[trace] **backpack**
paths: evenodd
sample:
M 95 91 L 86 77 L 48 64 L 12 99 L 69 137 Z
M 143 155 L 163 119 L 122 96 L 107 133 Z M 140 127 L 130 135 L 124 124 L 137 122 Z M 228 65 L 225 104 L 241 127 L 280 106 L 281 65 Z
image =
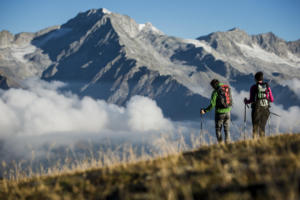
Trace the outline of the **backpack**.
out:
M 231 106 L 232 106 L 232 101 L 231 90 L 229 86 L 227 85 L 220 85 L 217 90 L 218 95 L 216 104 L 217 108 L 227 108 Z
M 260 84 L 259 82 L 257 85 L 257 91 L 255 99 L 255 105 L 265 107 L 265 106 L 269 106 L 269 102 L 267 98 L 267 94 L 268 90 L 269 87 L 267 83 L 263 82 L 265 83 Z

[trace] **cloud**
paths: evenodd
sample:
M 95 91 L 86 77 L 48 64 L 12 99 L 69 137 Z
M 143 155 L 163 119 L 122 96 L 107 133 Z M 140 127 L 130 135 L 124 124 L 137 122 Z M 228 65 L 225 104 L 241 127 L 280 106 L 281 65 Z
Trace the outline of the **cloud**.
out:
M 287 86 L 296 94 L 299 99 L 300 97 L 300 80 L 295 78 L 294 79 L 288 80 L 283 81 L 282 84 L 283 86 Z
M 129 126 L 135 131 L 149 131 L 153 130 L 157 131 L 166 129 L 170 129 L 173 125 L 169 121 L 164 118 L 161 109 L 157 106 L 156 102 L 148 98 L 140 96 L 136 96 L 132 97 L 127 106 L 128 113 L 129 119 Z
M 271 123 L 273 130 L 277 132 L 278 133 L 286 132 L 287 133 L 294 133 L 292 132 L 300 133 L 300 117 L 299 119 L 300 113 L 300 107 L 294 106 L 291 107 L 287 109 L 284 109 L 282 105 L 276 105 L 276 104 L 272 106 L 271 111 Z M 279 117 L 275 115 L 280 115 L 280 117 Z
M 33 136 L 38 135 L 56 134 L 60 133 L 64 134 L 81 133 L 81 134 L 90 133 L 100 134 L 106 132 L 117 132 L 132 131 L 142 133 L 149 131 L 164 131 L 172 129 L 172 125 L 170 121 L 164 118 L 161 109 L 157 106 L 156 102 L 146 97 L 136 96 L 131 99 L 125 108 L 106 103 L 105 101 L 93 99 L 89 97 L 84 97 L 81 99 L 76 95 L 69 93 L 62 93 L 57 90 L 65 85 L 60 82 L 53 82 L 49 83 L 38 80 L 28 80 L 26 83 L 27 89 L 11 89 L 7 91 L 2 91 L 0 98 L 0 106 L 1 114 L 0 118 L 1 136 L 18 135 L 24 136 L 29 135 Z
M 237 92 L 233 87 L 232 90 L 233 104 L 231 113 L 236 116 L 238 120 L 244 120 L 244 106 L 245 106 L 244 102 L 244 98 L 249 98 L 249 92 L 245 91 L 243 91 Z M 247 114 L 247 118 L 250 119 L 248 116 Z M 249 111 L 249 110 L 250 109 L 246 110 Z
M 41 135 L 54 133 L 73 132 L 98 132 L 105 127 L 108 121 L 108 116 L 104 109 L 105 105 L 104 103 L 95 101 L 90 98 L 86 97 L 81 100 L 77 96 L 68 97 L 58 93 L 56 91 L 49 88 L 40 87 L 37 83 L 37 88 L 29 88 L 29 90 L 17 89 L 12 89 L 6 92 L 2 95 L 0 100 L 1 104 L 0 110 L 5 110 L 5 112 L 10 113 L 9 118 L 9 123 L 7 123 L 7 115 L 2 115 L 0 121 L 0 126 L 3 126 L 2 122 L 6 122 L 5 125 L 6 129 L 3 133 L 11 135 Z

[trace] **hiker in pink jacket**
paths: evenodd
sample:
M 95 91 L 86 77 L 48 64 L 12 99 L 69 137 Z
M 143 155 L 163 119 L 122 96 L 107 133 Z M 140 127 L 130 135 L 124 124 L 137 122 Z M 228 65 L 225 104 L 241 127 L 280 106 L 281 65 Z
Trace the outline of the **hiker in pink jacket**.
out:
M 270 106 L 270 102 L 273 102 L 274 100 L 271 90 L 271 89 L 268 84 L 269 83 L 263 82 L 263 72 L 258 72 L 255 74 L 255 78 L 256 84 L 253 85 L 250 90 L 250 97 L 249 99 L 245 98 L 244 101 L 245 104 L 251 104 L 252 111 L 251 113 L 253 129 L 253 138 L 257 138 L 259 136 L 265 136 L 265 127 L 270 114 L 269 108 Z

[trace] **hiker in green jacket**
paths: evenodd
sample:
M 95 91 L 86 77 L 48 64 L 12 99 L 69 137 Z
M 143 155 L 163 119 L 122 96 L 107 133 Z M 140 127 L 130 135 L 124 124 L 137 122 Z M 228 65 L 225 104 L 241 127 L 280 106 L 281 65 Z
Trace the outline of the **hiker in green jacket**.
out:
M 215 124 L 216 136 L 219 143 L 222 142 L 222 135 L 221 131 L 223 126 L 224 126 L 225 140 L 226 143 L 230 142 L 230 113 L 232 104 L 232 100 L 230 88 L 229 86 L 219 82 L 217 79 L 213 79 L 210 83 L 214 90 L 212 93 L 211 97 L 210 104 L 207 108 L 199 110 L 201 114 L 204 114 L 210 111 L 214 108 L 215 108 Z

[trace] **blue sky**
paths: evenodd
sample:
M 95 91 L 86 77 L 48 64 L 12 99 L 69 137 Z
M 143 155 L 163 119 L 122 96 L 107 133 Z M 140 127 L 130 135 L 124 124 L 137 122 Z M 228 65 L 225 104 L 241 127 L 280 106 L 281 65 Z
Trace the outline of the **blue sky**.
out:
M 266 33 L 271 31 L 280 37 L 288 41 L 300 39 L 300 0 L 0 0 L 0 30 L 8 30 L 13 33 L 26 32 L 34 32 L 53 25 L 60 25 L 74 17 L 80 12 L 95 8 L 100 8 L 104 7 L 113 12 L 128 15 L 139 23 L 151 22 L 156 27 L 165 33 L 169 35 L 185 38 L 195 38 L 217 31 L 226 31 L 232 28 L 237 27 L 245 31 L 250 34 Z

